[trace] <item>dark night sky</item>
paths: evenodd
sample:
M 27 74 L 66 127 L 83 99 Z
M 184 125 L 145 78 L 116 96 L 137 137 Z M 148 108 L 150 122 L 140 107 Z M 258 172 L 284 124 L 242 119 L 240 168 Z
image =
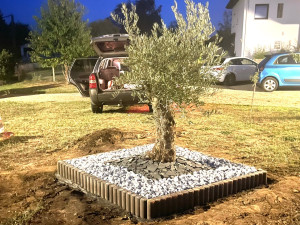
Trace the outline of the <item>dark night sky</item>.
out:
M 16 22 L 24 23 L 33 26 L 35 23 L 33 19 L 33 15 L 39 15 L 40 7 L 44 4 L 46 4 L 47 0 L 0 0 L 0 10 L 4 16 L 11 14 L 13 14 Z M 125 2 L 128 0 L 77 0 L 86 7 L 86 14 L 83 19 L 88 19 L 90 22 L 108 17 L 118 3 Z M 225 7 L 229 0 L 209 0 L 209 7 L 212 21 L 216 28 L 218 28 L 218 23 L 223 22 L 223 14 L 225 10 Z M 156 6 L 162 5 L 162 12 L 161 14 L 163 19 L 167 25 L 173 20 L 175 19 L 171 10 L 171 6 L 175 4 L 173 0 L 156 0 Z M 177 0 L 180 12 L 183 13 L 185 12 L 185 7 L 184 0 Z M 201 2 L 204 4 L 208 1 L 204 0 L 194 0 L 194 2 Z M 9 22 L 9 19 L 6 20 Z

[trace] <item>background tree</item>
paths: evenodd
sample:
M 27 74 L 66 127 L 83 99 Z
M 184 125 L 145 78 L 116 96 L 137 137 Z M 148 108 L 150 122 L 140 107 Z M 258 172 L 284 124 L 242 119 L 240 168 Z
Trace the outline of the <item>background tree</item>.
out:
M 16 23 L 15 26 L 15 31 L 16 37 L 15 35 L 16 46 L 17 54 L 16 52 L 18 58 L 22 57 L 21 56 L 20 47 L 23 45 L 28 43 L 27 39 L 30 31 L 28 24 L 18 23 Z
M 21 57 L 20 47 L 26 43 L 26 39 L 28 35 L 29 31 L 28 25 L 20 23 L 14 23 L 13 15 L 3 15 L 0 10 L 0 69 L 0 80 L 8 81 L 13 79 L 14 71 L 14 67 L 16 63 L 20 61 Z M 9 21 L 9 23 L 6 22 Z
M 131 70 L 120 77 L 116 82 L 120 84 L 124 83 L 133 84 L 140 88 L 135 93 L 141 98 L 145 98 L 152 103 L 157 133 L 156 141 L 153 149 L 147 156 L 157 161 L 168 162 L 175 160 L 174 137 L 175 120 L 174 117 L 174 104 L 180 107 L 193 103 L 197 105 L 202 101 L 201 97 L 213 92 L 211 85 L 216 81 L 209 73 L 212 66 L 218 64 L 223 54 L 217 55 L 219 49 L 218 45 L 218 39 L 208 44 L 205 43 L 215 31 L 211 23 L 209 14 L 208 5 L 204 6 L 200 3 L 196 4 L 189 0 L 186 0 L 187 17 L 185 19 L 177 10 L 177 3 L 172 7 L 178 26 L 174 29 L 168 29 L 164 22 L 160 27 L 156 22 L 150 35 L 143 35 L 138 26 L 138 17 L 135 6 L 131 6 L 132 11 L 128 10 L 125 4 L 122 6 L 123 20 L 116 15 L 112 15 L 113 18 L 123 24 L 130 37 L 130 45 L 126 47 L 129 57 L 125 62 Z M 145 96 L 138 95 L 142 90 Z
M 6 81 L 7 80 L 14 74 L 14 64 L 13 55 L 8 51 L 4 49 L 0 51 L 0 79 L 1 81 L 4 80 Z
M 172 20 L 169 24 L 168 28 L 171 29 L 175 29 L 179 26 L 178 25 L 176 20 L 173 21 Z
M 223 15 L 223 23 L 219 23 L 219 28 L 217 32 L 220 37 L 222 37 L 222 39 L 218 46 L 222 47 L 225 51 L 227 51 L 230 56 L 234 56 L 235 55 L 234 50 L 234 43 L 235 35 L 231 33 L 231 24 L 232 18 L 231 11 L 226 10 Z
M 4 49 L 11 49 L 12 45 L 11 41 L 10 32 L 9 26 L 7 25 L 3 17 L 3 15 L 1 11 L 0 12 L 0 44 L 0 51 L 2 51 Z
M 107 18 L 108 19 L 102 20 L 100 20 L 94 21 L 89 24 L 89 26 L 91 29 L 91 33 L 92 37 L 94 37 L 107 34 L 111 34 L 118 33 L 120 32 L 120 28 L 114 24 L 111 20 Z
M 141 32 L 141 33 L 150 34 L 154 23 L 161 25 L 161 10 L 162 6 L 161 5 L 156 8 L 155 1 L 156 0 L 136 0 L 134 3 L 136 10 L 137 15 L 139 16 L 139 21 L 138 19 L 137 25 Z M 124 19 L 124 17 L 122 11 L 122 4 L 118 4 L 115 9 L 113 13 L 113 14 L 118 16 L 119 18 Z M 130 0 L 128 0 L 126 4 L 125 4 L 128 9 L 131 10 L 132 5 Z M 126 30 L 122 24 L 118 24 L 120 27 L 120 32 L 122 33 L 126 32 Z
M 37 25 L 36 29 L 31 32 L 29 40 L 31 44 L 32 51 L 31 54 L 32 59 L 40 63 L 42 66 L 47 67 L 51 66 L 53 70 L 53 76 L 55 77 L 54 67 L 58 65 L 63 64 L 63 71 L 66 81 L 68 81 L 68 74 L 69 68 L 74 58 L 89 56 L 93 54 L 89 43 L 91 38 L 90 31 L 87 26 L 87 21 L 83 21 L 82 19 L 84 12 L 84 7 L 79 3 L 72 0 L 48 0 L 48 4 L 41 8 L 41 13 L 40 17 L 35 16 L 34 18 L 36 21 Z

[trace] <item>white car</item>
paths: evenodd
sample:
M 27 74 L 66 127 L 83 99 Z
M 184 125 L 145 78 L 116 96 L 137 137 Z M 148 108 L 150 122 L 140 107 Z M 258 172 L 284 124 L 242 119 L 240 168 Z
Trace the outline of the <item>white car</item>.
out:
M 218 81 L 225 84 L 226 85 L 230 86 L 235 84 L 236 82 L 241 81 L 250 81 L 252 76 L 257 72 L 257 63 L 252 60 L 248 58 L 240 57 L 232 57 L 230 58 L 223 58 L 221 61 L 221 65 L 213 67 L 213 75 L 217 77 Z

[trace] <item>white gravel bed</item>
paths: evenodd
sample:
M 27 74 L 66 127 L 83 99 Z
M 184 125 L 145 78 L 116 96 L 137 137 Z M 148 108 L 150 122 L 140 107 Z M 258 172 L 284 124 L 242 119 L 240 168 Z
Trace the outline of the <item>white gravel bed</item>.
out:
M 157 180 L 144 177 L 146 176 L 129 171 L 124 167 L 118 167 L 105 162 L 122 158 L 131 157 L 136 155 L 143 154 L 153 148 L 153 144 L 130 148 L 128 149 L 122 149 L 111 152 L 103 153 L 67 160 L 65 162 L 87 173 L 109 182 L 117 185 L 120 187 L 147 198 L 148 199 L 200 186 L 243 175 L 257 171 L 254 167 L 250 167 L 242 164 L 233 163 L 227 160 L 209 156 L 180 147 L 176 147 L 176 155 L 203 164 L 207 164 L 215 169 L 195 171 L 193 174 L 185 174 L 171 178 L 165 178 Z

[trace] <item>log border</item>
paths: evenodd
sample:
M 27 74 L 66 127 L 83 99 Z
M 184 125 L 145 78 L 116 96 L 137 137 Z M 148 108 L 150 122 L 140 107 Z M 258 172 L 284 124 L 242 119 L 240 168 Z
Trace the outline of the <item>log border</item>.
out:
M 256 172 L 210 184 L 170 194 L 149 199 L 131 192 L 108 182 L 100 179 L 81 170 L 72 166 L 64 161 L 58 161 L 57 166 L 57 171 L 56 176 L 58 180 L 82 191 L 104 199 L 119 206 L 137 217 L 144 219 L 152 219 L 160 217 L 167 216 L 185 211 L 185 210 L 192 209 L 196 206 L 204 205 L 210 202 L 213 202 L 220 198 L 226 197 L 237 193 L 241 191 L 251 189 L 263 185 L 267 185 L 267 172 L 260 169 Z

